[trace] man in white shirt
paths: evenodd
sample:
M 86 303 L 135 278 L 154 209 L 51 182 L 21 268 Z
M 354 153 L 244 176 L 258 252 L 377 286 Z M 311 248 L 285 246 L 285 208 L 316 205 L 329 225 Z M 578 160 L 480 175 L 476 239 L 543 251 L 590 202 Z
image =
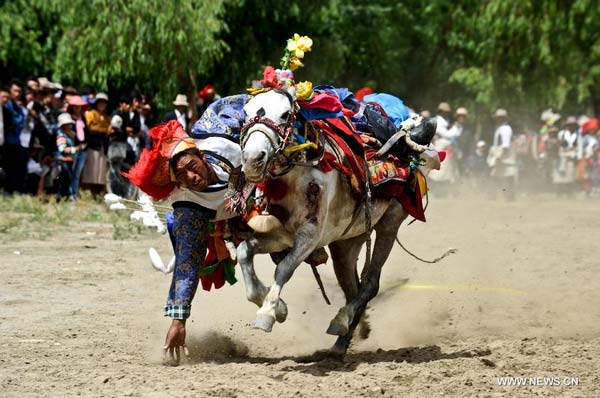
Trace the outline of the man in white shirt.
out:
M 493 115 L 495 122 L 496 129 L 494 133 L 493 143 L 488 156 L 488 164 L 491 168 L 491 176 L 496 180 L 499 189 L 503 190 L 508 200 L 514 200 L 515 196 L 515 184 L 518 172 L 516 161 L 516 154 L 513 145 L 513 131 L 511 127 L 508 123 L 508 115 L 506 110 L 499 108 Z

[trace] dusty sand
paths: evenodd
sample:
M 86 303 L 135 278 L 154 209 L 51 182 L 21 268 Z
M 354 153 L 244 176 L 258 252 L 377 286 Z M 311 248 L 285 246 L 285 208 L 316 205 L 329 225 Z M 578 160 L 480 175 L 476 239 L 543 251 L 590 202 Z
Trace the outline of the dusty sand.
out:
M 170 278 L 151 269 L 147 255 L 148 246 L 156 246 L 166 259 L 171 254 L 167 237 L 149 234 L 123 241 L 113 241 L 109 224 L 80 223 L 69 228 L 61 227 L 43 241 L 2 240 L 0 250 L 0 397 L 50 396 L 239 397 L 352 397 L 356 396 L 427 397 L 600 397 L 600 259 L 599 231 L 600 201 L 577 199 L 569 201 L 540 196 L 511 203 L 479 200 L 432 199 L 427 223 L 401 227 L 400 237 L 405 245 L 418 254 L 432 259 L 451 246 L 459 253 L 435 265 L 417 263 L 396 246 L 383 271 L 381 295 L 371 304 L 370 315 L 373 332 L 368 340 L 355 342 L 343 363 L 331 361 L 306 362 L 304 356 L 330 346 L 335 339 L 324 332 L 343 301 L 330 265 L 320 270 L 333 305 L 325 306 L 308 266 L 300 268 L 282 294 L 290 308 L 289 320 L 268 334 L 250 328 L 256 308 L 245 300 L 242 282 L 215 292 L 198 292 L 188 327 L 188 339 L 193 358 L 177 368 L 161 365 L 160 352 L 169 321 L 161 313 Z M 560 386 L 499 387 L 497 377 L 560 377 Z M 260 257 L 258 266 L 261 277 L 272 277 L 272 266 L 267 257 Z M 564 378 L 578 378 L 578 386 L 566 386 Z

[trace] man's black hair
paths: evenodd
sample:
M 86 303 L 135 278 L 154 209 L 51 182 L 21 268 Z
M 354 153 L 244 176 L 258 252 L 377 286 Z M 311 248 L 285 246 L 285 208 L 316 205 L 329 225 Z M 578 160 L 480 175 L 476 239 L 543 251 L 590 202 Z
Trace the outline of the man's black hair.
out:
M 20 87 L 21 88 L 25 87 L 24 86 L 21 80 L 15 78 L 10 81 L 10 86 L 16 85 Z
M 139 101 L 143 100 L 142 99 L 142 93 L 137 89 L 133 89 L 130 94 L 130 101 L 132 101 L 135 99 Z

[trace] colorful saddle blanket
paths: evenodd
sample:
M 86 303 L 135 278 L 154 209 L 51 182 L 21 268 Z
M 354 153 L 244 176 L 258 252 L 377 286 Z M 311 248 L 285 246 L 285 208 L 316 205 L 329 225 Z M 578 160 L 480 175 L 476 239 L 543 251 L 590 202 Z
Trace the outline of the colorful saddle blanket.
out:
M 418 178 L 419 172 L 417 168 L 391 155 L 384 159 L 376 159 L 375 155 L 381 144 L 378 140 L 371 136 L 358 133 L 348 118 L 344 117 L 312 121 L 313 125 L 321 131 L 332 145 L 332 150 L 325 153 L 320 164 L 321 169 L 326 172 L 336 169 L 347 176 L 351 187 L 357 198 L 364 198 L 367 179 L 374 199 L 397 199 L 411 216 L 421 221 L 425 221 L 422 199 L 425 193 L 424 184 L 418 181 L 424 181 L 424 177 Z

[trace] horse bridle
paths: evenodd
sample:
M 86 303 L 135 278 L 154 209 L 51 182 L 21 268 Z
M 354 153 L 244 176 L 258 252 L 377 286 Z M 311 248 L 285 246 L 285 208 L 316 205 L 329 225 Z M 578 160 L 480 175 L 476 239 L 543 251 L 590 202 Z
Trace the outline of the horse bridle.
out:
M 240 130 L 240 146 L 243 152 L 247 142 L 252 133 L 259 132 L 264 135 L 275 150 L 273 154 L 266 160 L 263 170 L 263 175 L 269 174 L 273 178 L 278 177 L 288 172 L 294 165 L 288 164 L 281 173 L 276 173 L 270 170 L 274 161 L 280 157 L 285 157 L 286 161 L 289 160 L 284 150 L 292 136 L 296 117 L 297 108 L 297 104 L 290 94 L 283 90 L 275 90 L 279 93 L 286 95 L 291 104 L 291 110 L 285 122 L 281 125 L 269 118 L 257 115 L 245 123 Z M 275 133 L 277 139 L 277 143 L 272 139 L 271 135 L 261 129 L 257 129 L 248 134 L 249 129 L 259 124 L 264 125 Z

